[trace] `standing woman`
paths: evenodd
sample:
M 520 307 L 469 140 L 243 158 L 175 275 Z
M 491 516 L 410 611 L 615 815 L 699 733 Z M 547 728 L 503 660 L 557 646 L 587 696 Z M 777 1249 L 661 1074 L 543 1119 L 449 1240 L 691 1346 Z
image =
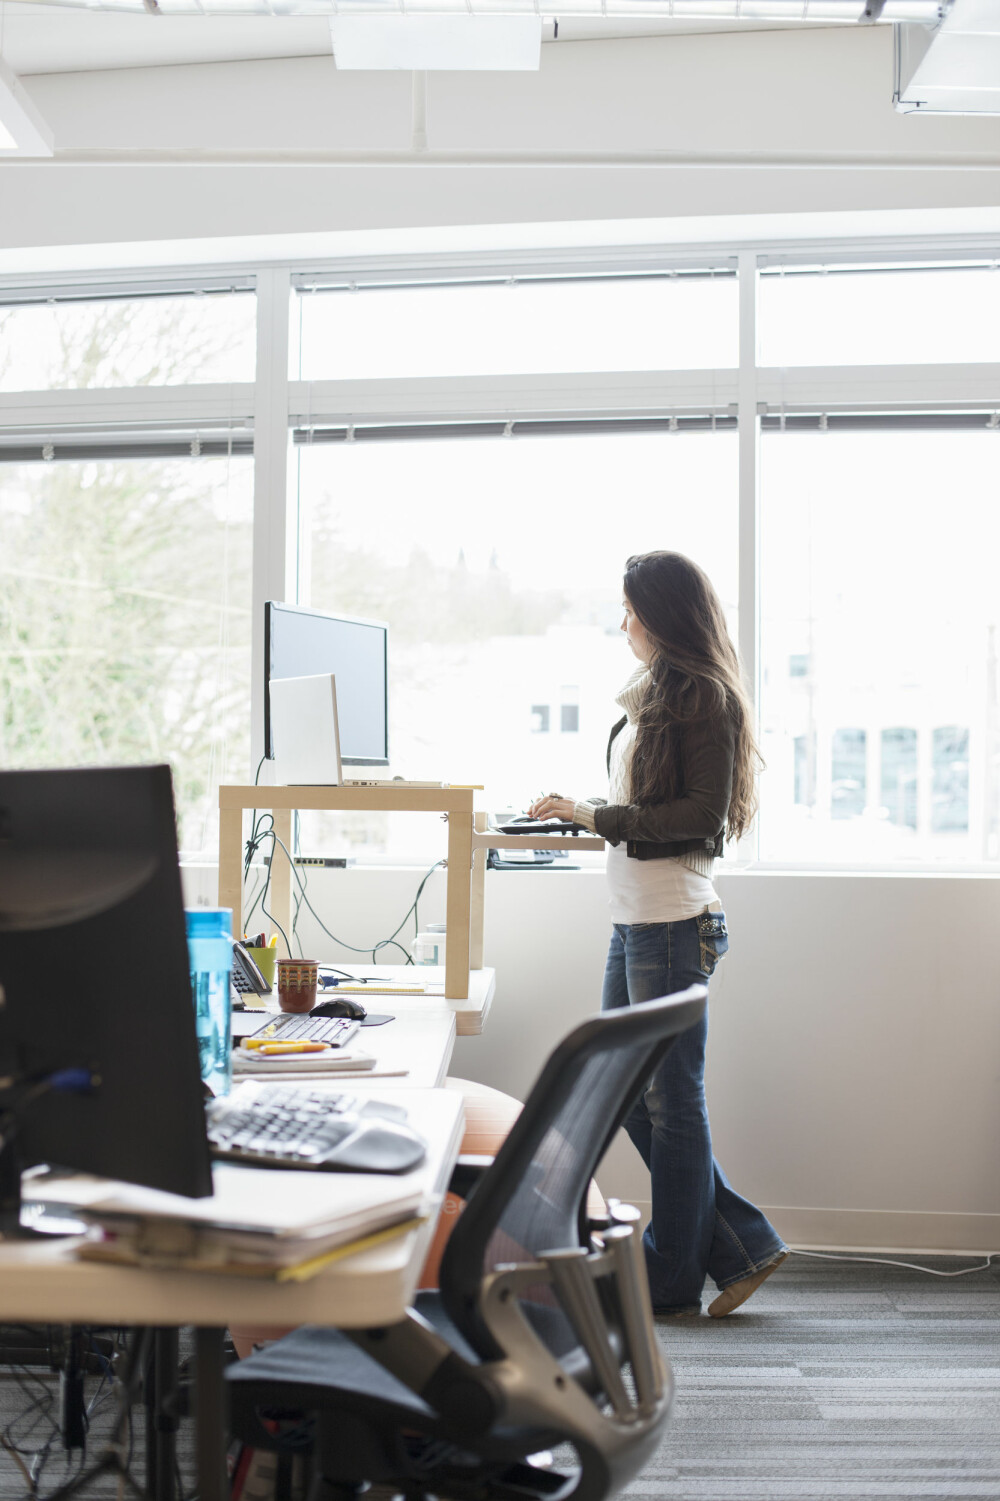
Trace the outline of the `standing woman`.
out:
M 602 1010 L 634 1005 L 707 981 L 728 947 L 726 920 L 712 882 L 714 860 L 722 853 L 724 837 L 739 838 L 750 827 L 756 808 L 755 775 L 758 757 L 737 657 L 717 594 L 702 569 L 681 554 L 659 551 L 629 558 L 623 579 L 624 632 L 639 664 L 616 699 L 624 715 L 613 727 L 608 749 L 609 800 L 542 797 L 531 808 L 532 816 L 573 819 L 608 840 L 607 872 L 613 928 L 604 981 Z M 721 1318 L 744 1302 L 789 1253 L 765 1215 L 733 1189 L 713 1157 L 703 1078 L 708 1017 L 678 1037 L 624 1124 L 651 1173 L 652 1216 L 643 1241 L 654 1308 L 660 1314 L 699 1313 L 706 1274 L 720 1290 L 708 1313 Z

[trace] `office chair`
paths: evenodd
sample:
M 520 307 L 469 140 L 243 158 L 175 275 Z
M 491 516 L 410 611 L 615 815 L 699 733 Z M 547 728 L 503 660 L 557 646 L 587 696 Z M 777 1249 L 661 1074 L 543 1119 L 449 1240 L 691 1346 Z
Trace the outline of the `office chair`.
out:
M 586 1195 L 592 1173 L 635 1098 L 674 1039 L 703 1015 L 707 989 L 695 985 L 676 996 L 594 1016 L 572 1031 L 551 1055 L 493 1163 L 460 1163 L 452 1186 L 469 1200 L 444 1250 L 439 1290 L 419 1293 L 403 1321 L 384 1328 L 342 1331 L 307 1325 L 227 1369 L 234 1436 L 257 1448 L 312 1453 L 309 1501 L 354 1497 L 368 1481 L 409 1497 L 445 1497 L 455 1501 L 599 1501 L 635 1476 L 657 1446 L 672 1403 L 672 1377 L 656 1342 L 637 1209 L 613 1203 L 600 1224 L 586 1219 Z M 569 1442 L 579 1463 L 554 1469 L 530 1462 L 528 1457 Z

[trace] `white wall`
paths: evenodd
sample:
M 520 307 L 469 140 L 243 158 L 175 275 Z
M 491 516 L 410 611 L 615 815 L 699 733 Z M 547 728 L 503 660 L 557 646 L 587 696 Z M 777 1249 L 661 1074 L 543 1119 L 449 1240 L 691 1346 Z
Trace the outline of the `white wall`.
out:
M 1000 1250 L 1000 954 L 995 943 L 1000 878 L 784 874 L 749 871 L 720 878 L 732 947 L 712 983 L 708 1090 L 716 1153 L 735 1187 L 764 1206 L 785 1238 L 804 1245 L 960 1250 Z M 497 997 L 483 1036 L 458 1040 L 451 1071 L 524 1097 L 549 1049 L 575 1022 L 597 1009 L 609 929 L 602 872 L 488 872 L 486 962 L 497 969 Z M 420 872 L 370 868 L 309 874 L 309 896 L 332 931 L 358 944 L 376 941 L 394 928 L 412 900 Z M 624 1136 L 598 1174 L 605 1192 L 646 1204 L 649 1179 Z M 421 903 L 421 921 L 444 920 L 444 875 L 433 875 Z M 307 948 L 326 960 L 336 952 L 308 917 L 299 928 Z
M 413 158 L 408 75 L 339 74 L 330 59 L 312 58 L 31 76 L 24 82 L 55 133 L 55 161 L 0 163 L 0 247 L 431 226 L 730 215 L 995 206 L 1000 200 L 1000 122 L 896 115 L 892 108 L 891 31 L 875 28 L 730 34 L 546 45 L 539 74 L 429 75 L 428 92 L 429 157 Z

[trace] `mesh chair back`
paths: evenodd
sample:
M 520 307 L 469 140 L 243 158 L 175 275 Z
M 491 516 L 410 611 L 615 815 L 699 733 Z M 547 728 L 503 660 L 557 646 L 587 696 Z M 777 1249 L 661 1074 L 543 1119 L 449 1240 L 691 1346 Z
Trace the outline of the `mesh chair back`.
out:
M 448 1314 L 484 1360 L 501 1356 L 477 1311 L 482 1279 L 501 1264 L 533 1262 L 541 1252 L 586 1244 L 586 1196 L 593 1172 L 640 1090 L 678 1034 L 699 1020 L 705 1008 L 706 987 L 694 986 L 679 995 L 605 1013 L 585 1021 L 560 1043 L 545 1065 L 506 1141 L 477 1187 L 451 1235 L 441 1265 L 441 1294 Z M 537 1331 L 555 1356 L 562 1358 L 577 1342 L 570 1324 L 557 1311 L 550 1290 L 539 1285 L 525 1307 Z

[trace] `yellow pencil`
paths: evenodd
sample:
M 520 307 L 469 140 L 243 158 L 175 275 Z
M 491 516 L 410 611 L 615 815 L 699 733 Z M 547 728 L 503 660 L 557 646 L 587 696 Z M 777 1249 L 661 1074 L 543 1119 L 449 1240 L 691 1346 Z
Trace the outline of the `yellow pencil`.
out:
M 262 1042 L 256 1051 L 265 1056 L 312 1053 L 329 1051 L 327 1043 L 306 1041 L 300 1042 L 289 1041 L 285 1042 L 275 1041 L 277 1042 Z
M 297 1264 L 280 1269 L 274 1277 L 279 1282 L 307 1280 L 328 1265 L 393 1239 L 421 1225 L 425 1217 L 414 1217 L 374 1232 Z

